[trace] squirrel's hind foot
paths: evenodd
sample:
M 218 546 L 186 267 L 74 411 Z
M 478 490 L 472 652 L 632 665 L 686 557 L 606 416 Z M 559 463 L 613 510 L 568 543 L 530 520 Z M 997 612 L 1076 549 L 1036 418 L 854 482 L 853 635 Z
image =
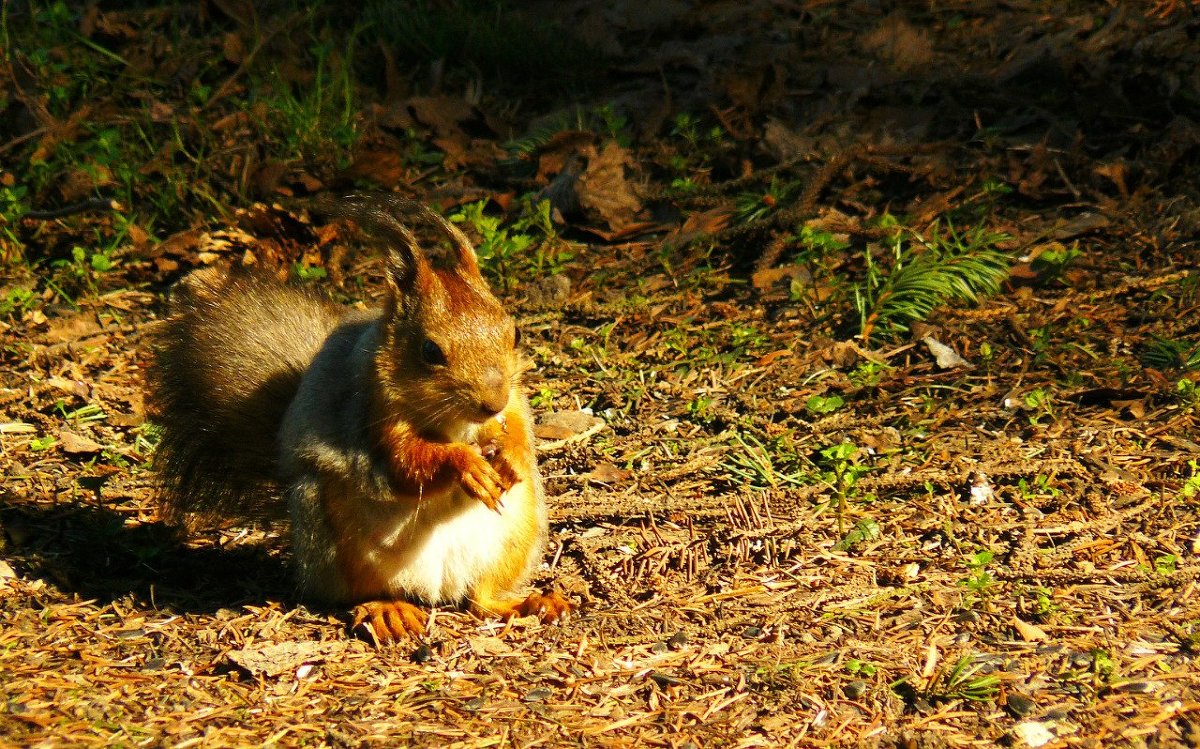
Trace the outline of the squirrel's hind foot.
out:
M 378 647 L 410 637 L 419 636 L 425 632 L 428 616 L 425 611 L 410 603 L 399 600 L 368 601 L 355 607 L 351 612 L 353 617 L 351 628 L 354 632 L 366 631 Z
M 525 599 L 505 600 L 493 600 L 478 602 L 472 605 L 472 609 L 478 616 L 487 617 L 493 616 L 508 619 L 518 617 L 535 616 L 545 624 L 561 623 L 567 620 L 573 607 L 569 601 L 556 591 L 532 592 Z

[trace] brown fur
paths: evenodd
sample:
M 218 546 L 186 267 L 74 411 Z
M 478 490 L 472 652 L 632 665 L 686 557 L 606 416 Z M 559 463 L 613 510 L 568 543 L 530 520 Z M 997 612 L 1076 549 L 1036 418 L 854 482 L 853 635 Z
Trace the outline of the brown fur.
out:
M 532 447 L 529 405 L 521 393 L 514 323 L 487 288 L 466 237 L 434 213 L 398 198 L 370 199 L 350 195 L 335 211 L 390 240 L 387 262 L 388 299 L 379 313 L 341 315 L 337 307 L 306 292 L 260 276 L 202 271 L 182 281 L 176 309 L 160 338 L 151 375 L 151 395 L 164 431 L 158 459 L 168 514 L 173 518 L 261 519 L 280 515 L 279 494 L 287 494 L 299 588 L 318 600 L 361 604 L 354 621 L 370 623 L 380 641 L 405 636 L 426 621 L 404 598 L 453 603 L 447 596 L 463 597 L 480 614 L 532 613 L 555 619 L 567 610 L 560 597 L 515 596 L 539 558 L 547 533 L 543 492 Z M 407 211 L 442 229 L 454 244 L 454 266 L 448 269 L 433 269 L 396 213 Z M 490 543 L 474 544 L 478 534 L 494 536 Z
M 277 480 L 278 428 L 308 365 L 342 315 L 341 309 L 314 294 L 250 272 L 224 273 L 206 268 L 187 277 L 173 290 L 172 313 L 154 340 L 153 363 L 148 373 L 149 401 L 153 420 L 162 430 L 155 460 L 161 482 L 161 502 L 169 521 L 191 524 L 272 520 L 284 515 Z

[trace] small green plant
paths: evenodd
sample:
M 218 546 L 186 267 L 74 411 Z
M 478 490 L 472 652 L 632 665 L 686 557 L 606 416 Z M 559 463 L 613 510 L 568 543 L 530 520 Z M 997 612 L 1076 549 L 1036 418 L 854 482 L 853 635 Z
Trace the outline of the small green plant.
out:
M 996 292 L 1008 274 L 1008 258 L 995 246 L 1008 237 L 979 227 L 961 233 L 948 225 L 941 235 L 935 225 L 930 240 L 914 234 L 913 241 L 906 243 L 901 233 L 893 240 L 891 267 L 886 269 L 875 262 L 869 247 L 864 252 L 866 267 L 865 280 L 854 287 L 854 300 L 859 319 L 859 336 L 865 341 L 896 338 L 908 332 L 911 323 L 926 319 L 936 307 L 952 302 L 973 303 Z
M 504 289 L 509 289 L 514 280 L 514 272 L 534 242 L 532 235 L 517 231 L 512 227 L 504 227 L 501 217 L 488 215 L 484 212 L 486 201 L 464 205 L 459 212 L 450 216 L 450 221 L 469 224 L 481 237 L 476 246 L 476 252 L 482 267 L 496 277 Z
M 680 113 L 674 117 L 671 136 L 677 140 L 678 150 L 668 157 L 668 167 L 680 178 L 691 179 L 699 172 L 705 172 L 711 165 L 714 149 L 720 145 L 726 135 L 721 128 L 716 126 L 705 128 L 698 117 L 688 113 Z
M 98 422 L 107 419 L 107 415 L 99 405 L 95 404 L 90 404 L 71 410 L 67 409 L 64 401 L 60 399 L 56 401 L 55 410 L 59 412 L 63 419 L 77 424 L 82 424 Z
M 536 276 L 561 272 L 564 267 L 574 256 L 571 245 L 559 236 L 551 215 L 551 205 L 549 201 L 534 202 L 527 196 L 523 201 L 522 215 L 506 227 L 502 217 L 490 215 L 485 212 L 487 200 L 465 205 L 459 211 L 449 217 L 450 221 L 470 225 L 480 237 L 475 250 L 484 270 L 497 279 L 506 291 L 514 284 L 518 275 Z
M 810 484 L 811 480 L 793 446 L 784 437 L 766 444 L 751 434 L 742 434 L 735 432 L 732 437 L 734 449 L 727 452 L 721 465 L 724 469 L 754 489 L 773 489 L 784 485 L 801 486 Z
M 610 140 L 617 142 L 620 146 L 627 147 L 631 145 L 631 139 L 627 131 L 628 117 L 617 115 L 611 103 L 606 103 L 595 108 L 594 113 L 600 132 Z
M 848 375 L 851 382 L 857 387 L 864 388 L 877 386 L 881 382 L 883 373 L 891 367 L 881 362 L 866 360 L 854 367 Z
M 995 581 L 994 577 L 988 572 L 987 567 L 993 560 L 995 554 L 989 550 L 983 550 L 964 558 L 963 562 L 969 571 L 968 576 L 957 583 L 961 586 L 966 588 L 973 594 L 965 601 L 970 605 L 985 601 L 991 594 Z
M 323 266 L 311 265 L 298 262 L 293 264 L 293 271 L 296 278 L 301 282 L 306 283 L 323 280 L 327 277 L 327 271 Z
M 556 394 L 553 389 L 548 386 L 543 385 L 538 390 L 530 399 L 531 405 L 535 408 L 547 408 L 553 405 Z
M 700 184 L 690 177 L 676 177 L 670 183 L 670 191 L 675 194 L 684 195 L 694 192 L 700 189 Z
M 825 415 L 836 411 L 845 405 L 845 400 L 840 396 L 835 394 L 828 396 L 814 394 L 808 398 L 805 405 L 808 412 L 814 415 Z
M 1162 575 L 1168 575 L 1176 572 L 1177 568 L 1178 558 L 1172 554 L 1164 554 L 1155 558 L 1154 563 L 1154 568 L 1156 573 Z
M 854 658 L 850 658 L 845 665 L 846 671 L 853 676 L 859 676 L 869 678 L 875 676 L 878 670 L 874 664 Z
M 1031 264 L 1031 268 L 1037 275 L 1041 283 L 1048 283 L 1061 280 L 1065 273 L 1083 253 L 1076 241 L 1069 248 L 1056 244 L 1040 253 Z
M 1144 346 L 1140 358 L 1143 364 L 1148 367 L 1161 370 L 1178 370 L 1189 371 L 1195 369 L 1200 369 L 1200 342 L 1185 340 L 1156 337 Z
M 860 450 L 853 442 L 842 442 L 818 451 L 824 469 L 820 475 L 821 480 L 832 488 L 834 495 L 833 503 L 836 508 L 839 533 L 845 533 L 844 522 L 845 512 L 850 498 L 861 498 L 870 501 L 874 499 L 873 495 L 859 496 L 857 485 L 859 479 L 870 471 L 870 467 L 857 462 Z
M 1176 384 L 1176 392 L 1180 400 L 1186 405 L 1193 408 L 1200 407 L 1200 385 L 1195 381 L 1189 378 L 1181 378 Z
M 795 237 L 805 251 L 811 256 L 822 256 L 849 248 L 851 244 L 832 232 L 812 227 L 808 225 L 803 225 Z M 802 254 L 801 261 L 808 259 Z
M 33 289 L 14 287 L 5 291 L 4 295 L 0 302 L 0 318 L 12 315 L 20 315 L 30 308 L 37 302 L 38 296 Z
M 861 544 L 878 538 L 881 534 L 881 528 L 878 522 L 871 518 L 865 518 L 858 521 L 855 525 L 833 548 L 838 551 L 848 551 Z
M 1062 491 L 1056 487 L 1052 486 L 1052 480 L 1048 475 L 1038 474 L 1031 483 L 1023 477 L 1018 480 L 1018 490 L 1022 499 L 1029 501 L 1045 497 L 1055 498 L 1062 494 Z
M 925 696 L 929 699 L 940 701 L 963 700 L 971 702 L 981 702 L 994 700 L 999 693 L 1000 677 L 994 674 L 979 674 L 986 666 L 986 662 L 981 662 L 971 655 L 961 657 L 948 671 L 940 671 L 934 676 L 925 692 Z
M 108 250 L 103 248 L 90 251 L 77 245 L 71 248 L 71 259 L 59 259 L 51 262 L 51 266 L 57 270 L 56 277 L 64 293 L 71 291 L 85 291 L 94 293 L 98 291 L 98 277 L 116 268 L 116 262 L 110 255 Z
M 688 403 L 687 412 L 690 419 L 698 423 L 706 424 L 712 421 L 712 417 L 711 408 L 714 402 L 712 398 L 707 396 L 699 395 Z
M 735 199 L 735 218 L 740 223 L 750 223 L 761 219 L 776 210 L 780 204 L 787 205 L 801 189 L 798 183 L 781 183 L 774 176 L 765 192 L 743 192 Z
M 337 51 L 333 43 L 328 41 L 313 44 L 309 51 L 312 56 L 313 81 L 309 85 L 293 88 L 277 73 L 263 93 L 270 104 L 268 110 L 247 109 L 250 114 L 270 112 L 269 120 L 260 123 L 264 129 L 277 132 L 282 141 L 282 149 L 287 157 L 313 161 L 332 151 L 341 167 L 349 165 L 349 150 L 357 138 L 355 115 L 358 109 L 355 102 L 351 65 L 357 33 L 351 34 L 347 50 Z
M 1025 394 L 1021 399 L 1030 425 L 1036 425 L 1046 418 L 1053 419 L 1055 411 L 1052 397 L 1048 390 L 1038 387 Z
M 1041 586 L 1017 588 L 1016 596 L 1022 610 L 1044 622 L 1060 610 L 1059 604 L 1054 603 L 1052 590 Z
M 56 444 L 56 439 L 50 435 L 44 435 L 46 436 L 31 439 L 29 443 L 30 450 L 34 452 L 42 452 L 47 450 L 55 444 Z
M 1192 459 L 1188 461 L 1188 465 L 1191 470 L 1191 475 L 1184 484 L 1179 493 L 1179 499 L 1193 499 L 1200 495 L 1200 459 Z
M 1100 682 L 1105 683 L 1109 682 L 1116 672 L 1116 663 L 1108 653 L 1104 649 L 1096 648 L 1089 652 L 1092 657 L 1091 671 Z
M 671 135 L 683 140 L 694 150 L 699 150 L 706 146 L 710 146 L 721 142 L 725 134 L 723 129 L 717 126 L 713 126 L 705 129 L 696 116 L 686 113 L 679 113 L 674 117 Z

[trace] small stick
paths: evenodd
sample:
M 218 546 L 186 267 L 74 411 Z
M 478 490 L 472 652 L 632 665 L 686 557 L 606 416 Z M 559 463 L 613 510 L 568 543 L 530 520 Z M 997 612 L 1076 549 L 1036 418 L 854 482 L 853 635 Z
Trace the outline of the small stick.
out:
M 124 211 L 123 206 L 115 200 L 104 198 L 93 198 L 53 209 L 45 210 L 31 210 L 22 215 L 22 219 L 41 220 L 51 220 L 85 212 L 98 211 Z

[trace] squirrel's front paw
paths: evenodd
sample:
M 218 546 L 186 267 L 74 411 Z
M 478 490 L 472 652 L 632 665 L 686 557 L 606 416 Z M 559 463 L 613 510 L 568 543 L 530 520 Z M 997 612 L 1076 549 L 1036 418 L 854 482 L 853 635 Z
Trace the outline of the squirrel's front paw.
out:
M 520 479 L 516 470 L 503 451 L 500 444 L 493 440 L 480 446 L 480 451 L 485 460 L 489 463 L 498 474 L 503 491 L 509 491 Z
M 498 512 L 501 505 L 501 496 L 507 488 L 505 480 L 498 471 L 479 454 L 469 447 L 464 447 L 460 454 L 458 470 L 460 483 L 470 496 L 480 501 L 491 510 Z

